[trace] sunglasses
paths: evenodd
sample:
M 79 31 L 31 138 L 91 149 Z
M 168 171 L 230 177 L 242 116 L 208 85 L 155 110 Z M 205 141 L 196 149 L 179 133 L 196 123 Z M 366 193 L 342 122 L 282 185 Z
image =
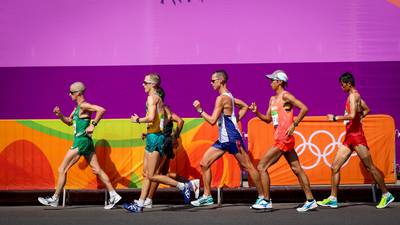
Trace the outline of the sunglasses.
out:
M 69 94 L 74 95 L 72 94 L 76 93 L 80 91 L 69 91 Z
M 219 79 L 212 79 L 211 82 L 212 83 L 214 84 L 217 80 L 221 80 Z
M 143 81 L 143 84 L 146 85 L 151 84 L 155 84 L 152 82 Z

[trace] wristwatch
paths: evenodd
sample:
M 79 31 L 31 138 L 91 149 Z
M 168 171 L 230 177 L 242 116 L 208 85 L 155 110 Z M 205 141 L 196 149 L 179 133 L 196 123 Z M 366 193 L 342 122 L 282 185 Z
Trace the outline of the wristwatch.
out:
M 93 120 L 92 122 L 91 120 L 91 124 L 94 126 L 97 126 L 98 123 Z

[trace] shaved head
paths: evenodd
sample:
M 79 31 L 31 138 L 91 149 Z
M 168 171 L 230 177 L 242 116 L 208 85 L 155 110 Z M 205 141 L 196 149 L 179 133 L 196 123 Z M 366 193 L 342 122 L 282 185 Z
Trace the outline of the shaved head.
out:
M 77 92 L 79 92 L 83 94 L 85 90 L 85 86 L 82 82 L 78 81 L 73 83 L 72 83 L 70 87 L 70 91 Z
M 220 79 L 224 81 L 224 83 L 226 83 L 228 79 L 228 75 L 226 71 L 224 70 L 218 70 L 213 73 L 218 79 Z

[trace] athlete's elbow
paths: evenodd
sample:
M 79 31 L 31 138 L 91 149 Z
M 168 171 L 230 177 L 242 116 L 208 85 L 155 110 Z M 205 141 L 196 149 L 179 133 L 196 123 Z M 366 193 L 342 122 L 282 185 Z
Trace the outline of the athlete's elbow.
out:
M 309 110 L 307 106 L 305 106 L 304 105 L 303 110 L 305 116 L 307 114 Z
M 216 124 L 217 120 L 210 120 L 209 122 L 212 126 Z

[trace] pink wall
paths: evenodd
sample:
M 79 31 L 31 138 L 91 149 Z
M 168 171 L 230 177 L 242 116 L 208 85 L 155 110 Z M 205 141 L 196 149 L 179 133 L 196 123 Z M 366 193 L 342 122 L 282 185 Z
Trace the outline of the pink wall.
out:
M 0 4 L 0 67 L 22 66 L 143 65 L 178 64 L 252 63 L 291 62 L 391 61 L 400 61 L 400 8 L 388 1 L 378 0 L 304 0 L 300 1 L 284 0 L 265 0 L 243 1 L 219 0 L 183 0 L 174 5 L 171 0 L 164 0 L 165 4 L 160 4 L 160 0 L 2 0 Z

